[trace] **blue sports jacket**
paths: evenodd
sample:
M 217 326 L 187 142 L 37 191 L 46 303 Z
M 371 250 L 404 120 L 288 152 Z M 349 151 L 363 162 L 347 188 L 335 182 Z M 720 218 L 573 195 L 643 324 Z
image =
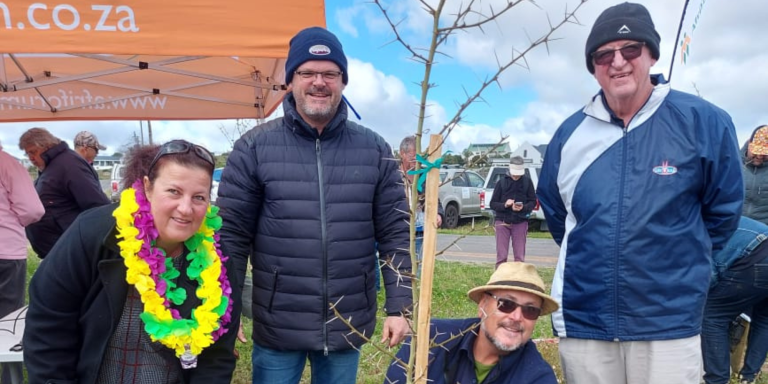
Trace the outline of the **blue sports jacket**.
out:
M 571 116 L 559 127 L 547 149 L 538 187 L 538 195 L 553 237 L 561 248 L 551 294 L 562 306 L 552 317 L 555 333 L 561 337 L 625 341 L 677 339 L 699 335 L 711 271 L 711 253 L 724 245 L 737 226 L 743 199 L 743 187 L 739 152 L 733 123 L 727 113 L 698 97 L 672 90 L 660 77 L 654 77 L 655 88 L 646 103 L 625 128 L 606 106 L 601 92 L 584 109 Z

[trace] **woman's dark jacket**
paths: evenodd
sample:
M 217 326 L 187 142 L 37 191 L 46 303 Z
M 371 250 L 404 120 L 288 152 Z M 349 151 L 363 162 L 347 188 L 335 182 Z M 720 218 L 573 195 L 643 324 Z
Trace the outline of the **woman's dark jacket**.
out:
M 517 180 L 513 180 L 508 173 L 498 181 L 494 188 L 490 203 L 490 207 L 495 213 L 495 219 L 508 224 L 514 224 L 524 222 L 528 220 L 528 216 L 536 206 L 536 196 L 532 181 L 529 176 L 523 175 Z M 523 207 L 521 211 L 514 211 L 512 207 L 505 207 L 505 202 L 509 199 L 524 203 Z
M 61 238 L 38 268 L 30 283 L 30 303 L 27 313 L 23 342 L 24 360 L 30 383 L 93 384 L 96 379 L 111 336 L 119 322 L 130 285 L 125 281 L 126 269 L 117 244 L 115 222 L 112 213 L 118 206 L 114 204 L 83 212 Z M 234 345 L 239 325 L 241 306 L 240 300 L 234 300 L 232 322 L 227 326 L 228 330 L 218 341 L 204 350 L 198 359 L 198 368 L 183 371 L 185 384 L 229 383 L 235 366 Z M 182 272 L 178 286 L 187 286 L 188 298 L 184 304 L 178 308 L 182 316 L 188 317 L 192 307 L 200 304 L 193 291 L 195 285 Z M 230 258 L 226 263 L 229 282 L 236 282 L 234 267 Z M 175 364 L 180 364 L 171 349 L 164 349 L 169 353 L 161 354 Z M 239 299 L 240 293 L 236 283 L 232 283 L 233 289 L 232 297 Z
M 347 106 L 342 102 L 335 116 L 320 135 L 302 120 L 296 109 L 294 96 L 288 92 L 283 103 L 285 116 L 253 128 L 237 141 L 224 169 L 217 202 L 224 220 L 221 235 L 223 250 L 239 263 L 241 282 L 249 255 L 253 269 L 253 297 L 254 343 L 276 350 L 329 351 L 347 350 L 363 344 L 363 340 L 350 332 L 349 326 L 337 319 L 331 305 L 360 332 L 372 337 L 376 321 L 377 301 L 375 284 L 378 271 L 373 243 L 378 242 L 379 260 L 390 262 L 398 271 L 388 267 L 381 268 L 386 294 L 385 312 L 397 315 L 411 306 L 408 208 L 401 174 L 391 148 L 380 135 L 347 119 Z
M 59 238 L 81 212 L 92 208 L 109 204 L 109 200 L 101 188 L 98 178 L 94 178 L 94 170 L 82 157 L 73 150 L 69 149 L 66 142 L 61 143 L 45 151 L 41 156 L 46 165 L 35 181 L 35 188 L 45 209 L 45 213 L 41 220 L 27 227 L 26 232 L 33 249 L 41 259 L 45 257 Z

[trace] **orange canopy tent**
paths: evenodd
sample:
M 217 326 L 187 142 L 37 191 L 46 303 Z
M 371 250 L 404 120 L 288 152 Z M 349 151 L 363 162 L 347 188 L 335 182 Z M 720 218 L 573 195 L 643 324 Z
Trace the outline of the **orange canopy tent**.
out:
M 290 38 L 305 27 L 325 25 L 324 0 L 120 0 L 72 0 L 56 3 L 43 3 L 38 0 L 10 0 L 0 2 L 0 92 L 0 121 L 79 120 L 107 120 L 263 118 L 276 109 L 285 93 L 284 66 Z

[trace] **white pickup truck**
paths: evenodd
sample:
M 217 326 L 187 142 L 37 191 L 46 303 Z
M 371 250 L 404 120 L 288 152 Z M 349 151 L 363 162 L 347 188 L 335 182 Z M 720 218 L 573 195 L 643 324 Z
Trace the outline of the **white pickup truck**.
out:
M 482 208 L 485 216 L 489 217 L 492 222 L 494 216 L 494 211 L 490 209 L 490 203 L 493 193 L 494 188 L 497 182 L 508 173 L 508 166 L 495 166 L 490 168 L 486 177 L 484 186 L 485 192 L 485 197 Z M 543 211 L 538 202 L 529 217 L 530 223 L 532 228 L 538 228 L 541 230 L 548 230 Z M 541 168 L 530 165 L 526 165 L 525 172 L 526 176 L 530 177 L 533 183 L 534 189 L 537 188 L 538 181 Z

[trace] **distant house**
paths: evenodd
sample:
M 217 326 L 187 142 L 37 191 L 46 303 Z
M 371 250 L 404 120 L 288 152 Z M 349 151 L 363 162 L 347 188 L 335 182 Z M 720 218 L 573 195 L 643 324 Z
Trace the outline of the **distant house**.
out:
M 535 146 L 526 141 L 521 144 L 514 152 L 513 150 L 512 156 L 518 156 L 522 157 L 527 164 L 540 165 L 542 164 L 544 156 L 544 152 L 546 151 L 546 144 Z
M 500 158 L 509 157 L 510 152 L 509 143 L 496 144 L 498 143 L 486 144 L 470 144 L 467 149 L 473 156 L 482 154 L 486 154 L 490 158 Z
M 547 144 L 533 145 L 526 141 L 521 144 L 518 148 L 511 152 L 510 156 L 503 159 L 493 159 L 493 164 L 505 164 L 509 162 L 509 157 L 520 156 L 523 158 L 525 163 L 535 166 L 540 166 L 543 162 L 544 154 L 546 151 Z
M 98 171 L 105 170 L 111 170 L 114 165 L 121 162 L 121 157 L 117 156 L 96 156 L 93 163 L 94 168 Z

